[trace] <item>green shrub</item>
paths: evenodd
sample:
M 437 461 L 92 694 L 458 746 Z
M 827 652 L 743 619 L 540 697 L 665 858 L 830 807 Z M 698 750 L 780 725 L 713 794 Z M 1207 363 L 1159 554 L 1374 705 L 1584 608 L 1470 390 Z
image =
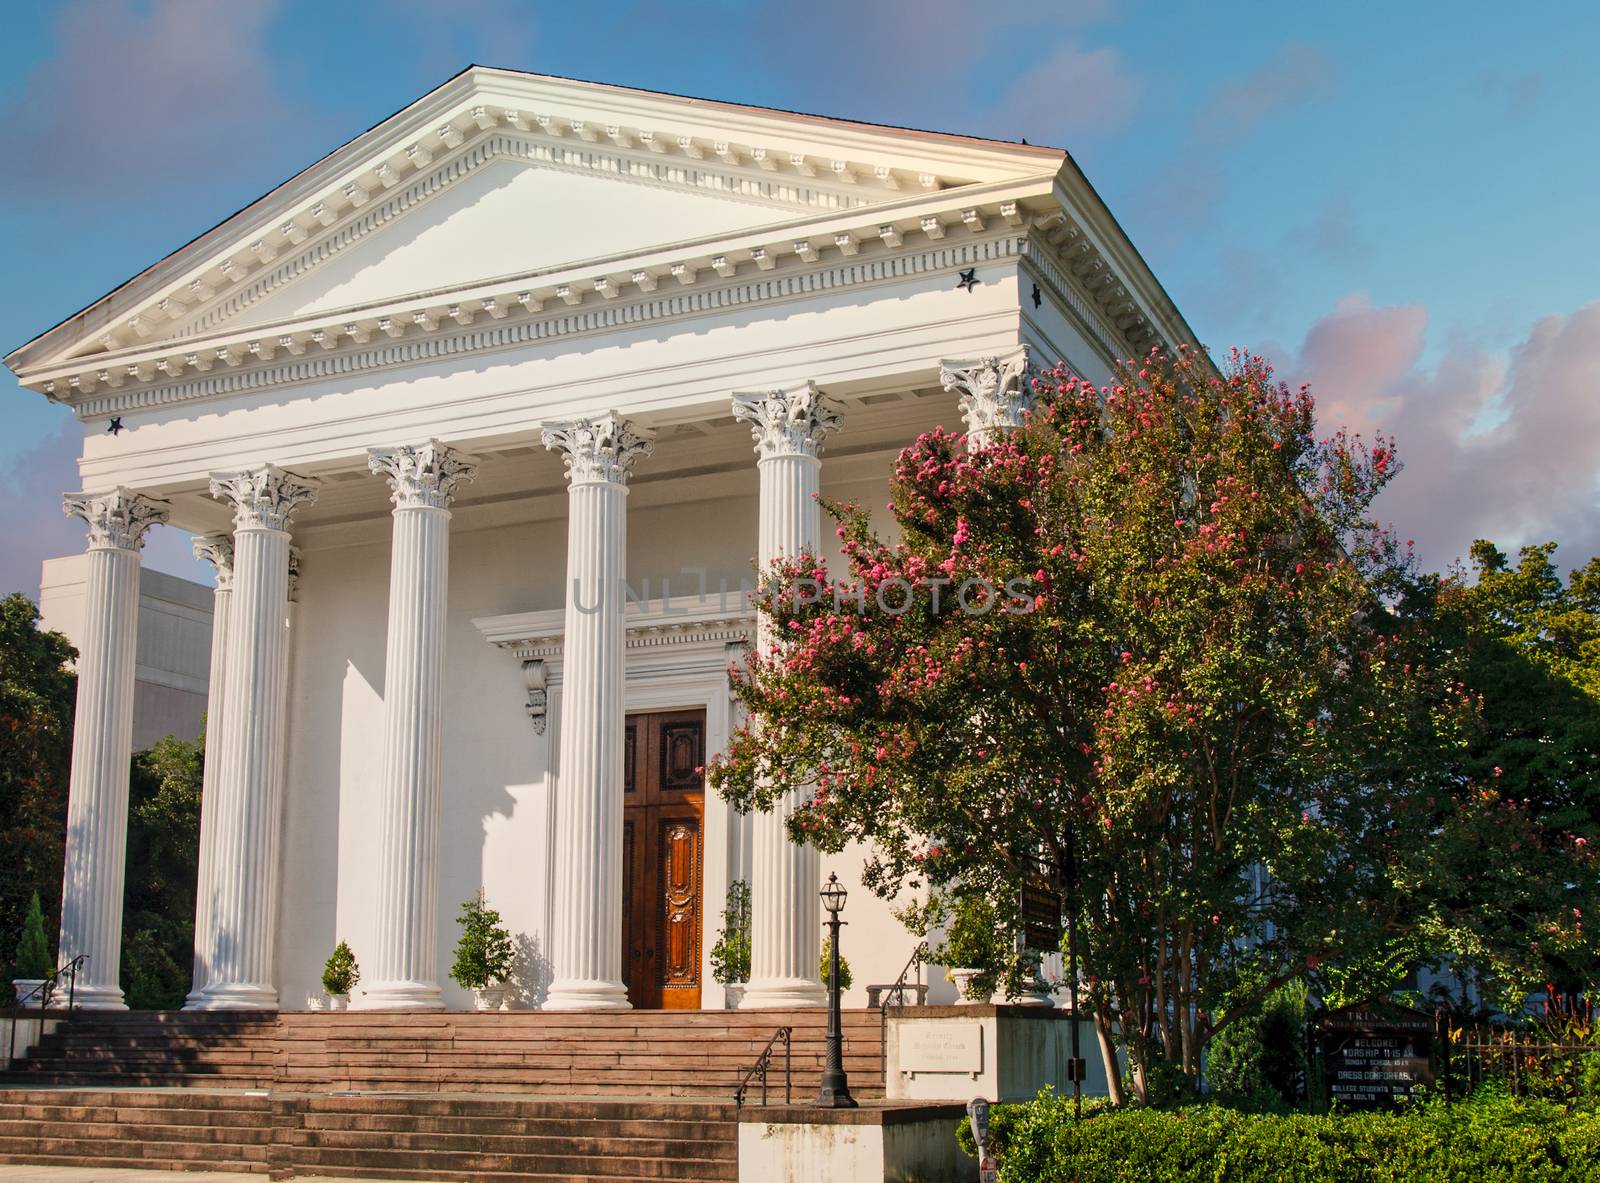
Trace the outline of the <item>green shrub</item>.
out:
M 824 938 L 819 959 L 819 978 L 826 989 L 830 984 L 830 976 L 831 938 Z M 847 959 L 841 954 L 839 960 L 839 986 L 841 991 L 849 990 L 853 980 Z
M 1306 988 L 1303 982 L 1292 982 L 1269 994 L 1255 1012 L 1241 1016 L 1218 1032 L 1207 1047 L 1204 1074 L 1211 1093 L 1219 1101 L 1252 1112 L 1287 1112 L 1298 1104 L 1306 1074 Z
M 714 981 L 723 986 L 747 982 L 750 974 L 751 944 L 751 902 L 749 885 L 744 880 L 735 880 L 729 885 L 723 913 L 722 928 L 710 954 Z
M 462 930 L 457 946 L 455 962 L 449 976 L 465 989 L 479 989 L 495 984 L 503 984 L 509 980 L 514 958 L 514 948 L 509 932 L 502 926 L 500 914 L 487 906 L 484 893 L 481 888 L 476 895 L 462 904 L 458 920 Z
M 43 979 L 49 976 L 55 968 L 51 960 L 40 897 L 35 890 L 31 898 L 15 953 L 13 972 L 15 979 Z
M 1600 1114 L 1567 1111 L 1549 1102 L 1515 1100 L 1492 1091 L 1455 1105 L 1432 1102 L 1400 1111 L 1336 1115 L 1246 1114 L 1222 1105 L 1200 1105 L 1172 1111 L 1092 1106 L 1082 1122 L 1073 1121 L 1071 1102 L 1046 1092 L 1030 1104 L 996 1107 L 991 1114 L 991 1145 L 1000 1162 L 1003 1183 L 1310 1183 L 1600 1183 Z
M 331 995 L 349 995 L 360 979 L 360 972 L 352 951 L 346 942 L 340 941 L 326 962 L 322 975 L 322 983 L 326 991 Z
M 974 892 L 959 897 L 944 941 L 931 951 L 932 961 L 951 967 L 980 970 L 969 985 L 969 997 L 986 998 L 996 991 L 1014 956 L 1009 939 L 1005 936 L 994 904 L 984 895 Z

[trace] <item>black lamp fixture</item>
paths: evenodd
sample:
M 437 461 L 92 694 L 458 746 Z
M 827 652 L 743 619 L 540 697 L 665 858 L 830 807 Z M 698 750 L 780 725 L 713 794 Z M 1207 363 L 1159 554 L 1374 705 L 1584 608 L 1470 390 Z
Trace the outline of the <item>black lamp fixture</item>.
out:
M 829 915 L 828 922 L 830 931 L 829 1010 L 825 1068 L 822 1074 L 816 1105 L 825 1108 L 854 1108 L 859 1106 L 849 1092 L 847 1078 L 842 1063 L 842 1039 L 840 973 L 840 915 L 847 898 L 847 890 L 832 873 L 820 893 L 823 904 Z

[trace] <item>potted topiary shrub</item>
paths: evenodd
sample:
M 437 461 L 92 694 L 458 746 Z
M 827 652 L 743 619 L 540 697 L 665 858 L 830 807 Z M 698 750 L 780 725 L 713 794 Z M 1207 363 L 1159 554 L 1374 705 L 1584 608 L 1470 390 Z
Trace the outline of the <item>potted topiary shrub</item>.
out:
M 360 972 L 352 951 L 346 942 L 340 941 L 326 963 L 322 975 L 322 983 L 329 996 L 329 1010 L 341 1011 L 349 1007 L 349 995 L 360 979 Z
M 38 894 L 33 892 L 15 953 L 12 983 L 18 1005 L 33 1009 L 41 1009 L 45 1001 L 42 993 L 30 997 L 54 971 L 49 949 L 41 903 Z
M 461 932 L 450 977 L 461 986 L 474 991 L 475 1009 L 482 1011 L 508 1009 L 508 986 L 514 958 L 514 948 L 510 934 L 502 925 L 499 913 L 487 906 L 484 891 L 480 888 L 476 895 L 462 904 L 458 920 Z
M 751 945 L 750 926 L 751 910 L 749 886 L 744 880 L 736 880 L 729 885 L 725 904 L 721 930 L 710 954 L 714 981 L 724 987 L 727 1009 L 738 1009 L 750 971 Z
M 956 985 L 959 1005 L 973 1005 L 991 1002 L 1006 963 L 1007 949 L 999 931 L 995 909 L 987 898 L 978 894 L 967 894 L 958 899 L 946 938 L 933 952 L 934 959 L 951 967 L 945 976 Z

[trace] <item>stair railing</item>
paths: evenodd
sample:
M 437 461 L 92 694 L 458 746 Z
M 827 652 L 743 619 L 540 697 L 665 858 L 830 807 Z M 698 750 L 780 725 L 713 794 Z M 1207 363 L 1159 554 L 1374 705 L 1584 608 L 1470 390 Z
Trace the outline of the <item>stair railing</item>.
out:
M 753 1065 L 745 1072 L 734 1093 L 734 1098 L 737 1110 L 742 1108 L 752 1081 L 760 1081 L 760 1102 L 764 1107 L 768 1102 L 768 1077 L 776 1045 L 782 1043 L 784 1054 L 784 1088 L 785 1104 L 792 1104 L 792 1027 L 784 1026 L 777 1029 L 765 1046 Z
M 29 1009 L 26 1004 L 35 999 L 39 1000 L 38 1012 L 41 1025 L 53 997 L 59 993 L 61 980 L 65 976 L 68 999 L 67 1009 L 69 1013 L 75 1010 L 75 985 L 78 971 L 88 959 L 88 954 L 79 954 L 53 972 L 25 995 L 17 999 L 11 1013 L 11 1027 L 7 1059 L 7 1070 L 14 1067 L 17 1026 Z
M 929 955 L 929 946 L 925 940 L 918 943 L 893 986 L 881 996 L 879 1001 L 880 1023 L 880 1071 L 887 1090 L 887 1011 L 890 1005 L 905 1006 L 904 997 L 908 988 L 910 975 L 917 971 Z

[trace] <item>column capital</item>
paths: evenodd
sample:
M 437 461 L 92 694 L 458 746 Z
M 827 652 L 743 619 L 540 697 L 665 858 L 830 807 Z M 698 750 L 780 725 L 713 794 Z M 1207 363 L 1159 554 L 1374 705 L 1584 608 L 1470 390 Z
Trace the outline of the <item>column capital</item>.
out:
M 372 472 L 386 476 L 392 492 L 391 498 L 396 509 L 426 508 L 447 509 L 459 482 L 475 480 L 477 472 L 476 461 L 431 438 L 421 445 L 369 449 L 369 467 Z
M 974 359 L 942 361 L 940 367 L 941 384 L 946 391 L 959 391 L 961 408 L 972 447 L 983 447 L 998 431 L 1021 427 L 1024 413 L 1034 402 L 1027 345 L 1023 345 L 1008 353 Z
M 757 392 L 743 392 L 733 394 L 733 415 L 751 426 L 758 454 L 762 457 L 790 455 L 819 456 L 826 433 L 840 429 L 842 422 L 839 405 L 819 390 L 814 382 L 808 381 L 794 387 Z
M 285 531 L 296 508 L 315 502 L 316 490 L 313 482 L 272 465 L 257 468 L 228 473 L 213 473 L 210 479 L 210 495 L 233 505 L 236 528 L 261 528 Z
M 89 526 L 89 549 L 112 549 L 136 551 L 142 548 L 145 533 L 151 525 L 168 521 L 171 505 L 164 500 L 154 499 L 120 486 L 104 494 L 74 493 L 63 496 L 63 510 L 67 515 L 82 518 Z
M 216 571 L 216 590 L 221 591 L 231 590 L 234 552 L 233 541 L 230 535 L 217 533 L 197 536 L 193 540 L 193 552 L 196 558 L 211 563 Z
M 609 412 L 599 417 L 578 419 L 550 424 L 541 433 L 546 449 L 561 451 L 570 483 L 606 483 L 625 484 L 637 459 L 654 452 L 653 436 L 636 429 L 632 423 L 615 412 Z

